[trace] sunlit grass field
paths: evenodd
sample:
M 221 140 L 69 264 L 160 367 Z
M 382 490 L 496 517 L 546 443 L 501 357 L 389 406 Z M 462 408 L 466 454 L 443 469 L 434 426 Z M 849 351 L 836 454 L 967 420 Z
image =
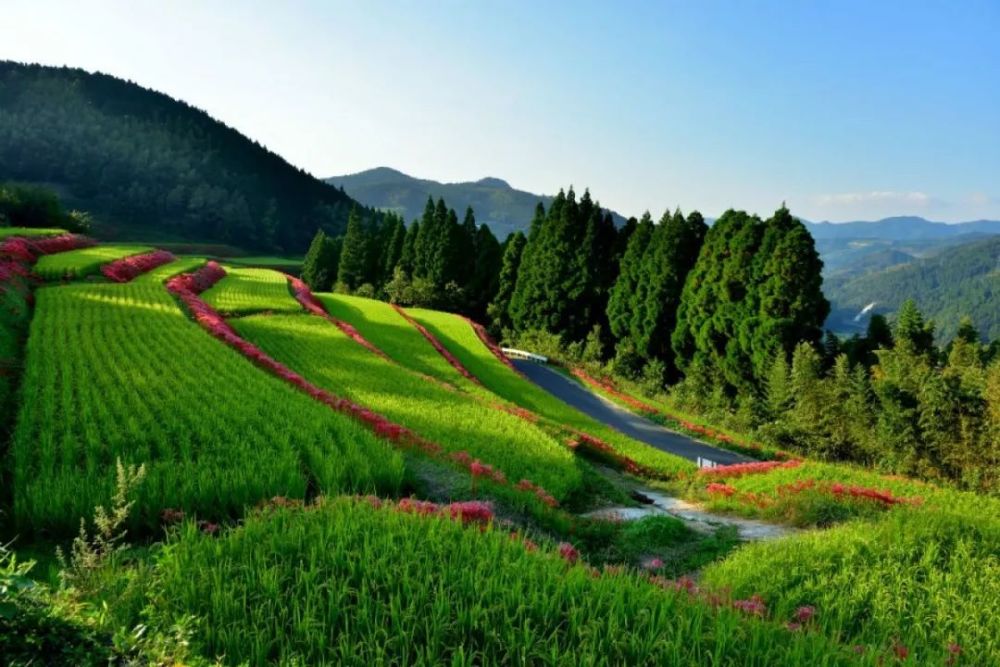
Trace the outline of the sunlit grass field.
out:
M 287 278 L 279 272 L 270 269 L 256 268 L 237 268 L 226 266 L 227 276 L 201 296 L 207 303 L 220 312 L 236 315 L 262 311 L 283 312 L 298 312 L 302 310 L 301 305 L 296 301 L 289 288 Z
M 66 278 L 79 278 L 99 273 L 102 265 L 128 256 L 150 252 L 155 249 L 149 246 L 135 245 L 102 245 L 42 256 L 37 262 L 34 268 L 34 273 L 47 280 L 56 280 Z

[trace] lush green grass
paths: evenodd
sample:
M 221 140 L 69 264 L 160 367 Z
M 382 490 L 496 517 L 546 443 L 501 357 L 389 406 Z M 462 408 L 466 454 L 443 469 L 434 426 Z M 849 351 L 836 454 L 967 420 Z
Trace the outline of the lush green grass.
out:
M 111 497 L 115 460 L 146 464 L 150 472 L 140 491 L 136 511 L 139 524 L 155 526 L 160 509 L 172 506 L 207 517 L 239 516 L 245 505 L 276 495 L 303 497 L 310 477 L 325 490 L 397 489 L 402 479 L 400 456 L 361 426 L 264 373 L 188 320 L 161 284 L 135 283 L 122 285 L 80 284 L 40 289 L 28 344 L 20 413 L 13 442 L 14 511 L 19 527 L 37 530 L 74 531 L 80 518 Z
M 363 336 L 395 361 L 415 371 L 429 375 L 467 389 L 475 387 L 436 351 L 425 338 L 388 303 L 372 299 L 338 294 L 318 294 L 317 296 L 332 315 L 354 326 Z
M 242 266 L 275 268 L 288 268 L 301 267 L 304 258 L 302 256 L 286 257 L 264 256 L 252 256 L 248 257 L 227 257 L 224 261 L 228 264 Z
M 154 251 L 153 247 L 138 245 L 102 245 L 43 256 L 35 263 L 34 272 L 41 277 L 47 280 L 56 280 L 66 278 L 78 278 L 98 273 L 102 265 L 129 256 Z
M 154 574 L 141 580 L 155 582 L 147 617 L 119 620 L 126 628 L 141 620 L 165 628 L 188 613 L 203 619 L 194 638 L 194 648 L 205 657 L 224 655 L 227 664 L 404 665 L 542 664 L 549 665 L 822 665 L 850 663 L 848 651 L 815 634 L 790 634 L 774 624 L 751 620 L 730 609 L 713 610 L 680 592 L 665 590 L 629 573 L 596 574 L 582 565 L 571 566 L 549 547 L 530 552 L 505 529 L 465 527 L 449 519 L 419 516 L 388 508 L 374 509 L 366 500 L 337 499 L 308 510 L 278 509 L 254 516 L 218 538 L 207 537 L 188 524 L 161 552 Z
M 995 514 L 991 517 L 963 515 L 942 510 L 931 512 L 900 506 L 879 522 L 855 521 L 826 531 L 810 532 L 780 541 L 752 544 L 703 572 L 703 583 L 730 589 L 736 597 L 760 593 L 776 619 L 790 619 L 799 605 L 816 606 L 815 626 L 828 636 L 876 648 L 891 647 L 897 640 L 911 651 L 915 664 L 944 665 L 949 643 L 961 646 L 960 665 L 1000 665 L 1000 614 L 996 613 L 1000 592 L 1000 529 Z
M 694 464 L 684 459 L 661 451 L 626 436 L 596 421 L 565 404 L 531 382 L 523 378 L 499 361 L 479 339 L 470 325 L 459 316 L 443 312 L 421 309 L 408 309 L 408 313 L 423 325 L 475 376 L 489 389 L 504 399 L 528 409 L 556 423 L 570 426 L 600 438 L 610 444 L 619 452 L 647 468 L 667 476 L 696 469 Z
M 265 311 L 280 312 L 298 312 L 303 309 L 291 293 L 286 277 L 279 272 L 268 269 L 252 268 L 235 268 L 226 265 L 227 276 L 202 295 L 203 300 L 220 312 L 231 314 L 242 314 Z
M 240 334 L 315 384 L 377 412 L 451 451 L 465 451 L 487 463 L 497 465 L 513 483 L 525 478 L 541 485 L 558 499 L 563 499 L 580 484 L 580 474 L 571 452 L 533 425 L 519 418 L 488 406 L 470 396 L 446 389 L 368 351 L 326 320 L 312 315 L 266 315 L 240 318 L 230 322 Z
M 180 258 L 151 270 L 136 277 L 133 282 L 155 284 L 160 284 L 181 273 L 191 272 L 195 270 L 206 262 L 205 258 L 195 257 Z
M 0 240 L 15 236 L 22 237 L 45 236 L 53 236 L 67 233 L 66 230 L 55 228 L 40 228 L 18 227 L 0 227 Z

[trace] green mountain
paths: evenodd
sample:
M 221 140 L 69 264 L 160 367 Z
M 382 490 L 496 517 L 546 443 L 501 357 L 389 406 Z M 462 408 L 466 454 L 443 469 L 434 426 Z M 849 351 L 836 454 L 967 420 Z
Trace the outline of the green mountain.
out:
M 114 77 L 70 68 L 57 68 L 0 61 L 0 180 L 40 183 L 56 189 L 70 206 L 87 210 L 95 216 L 94 232 L 99 236 L 161 241 L 174 240 L 219 242 L 266 251 L 303 252 L 319 226 L 337 234 L 344 229 L 353 199 L 288 163 L 284 159 L 200 110 L 168 96 Z
M 1000 235 L 947 248 L 933 256 L 875 271 L 846 280 L 827 280 L 824 285 L 824 290 L 833 307 L 827 326 L 836 331 L 851 331 L 863 328 L 867 321 L 866 317 L 857 315 L 865 308 L 871 306 L 864 315 L 874 312 L 893 313 L 906 298 L 914 298 L 925 315 L 936 322 L 939 340 L 946 340 L 955 334 L 961 316 L 969 315 L 983 336 L 990 339 L 1000 337 Z
M 488 225 L 497 237 L 502 239 L 511 232 L 527 230 L 538 202 L 542 202 L 548 209 L 554 197 L 514 189 L 504 180 L 497 178 L 484 178 L 474 182 L 446 183 L 416 178 L 387 167 L 379 167 L 354 174 L 327 178 L 326 182 L 341 188 L 351 196 L 369 207 L 396 212 L 409 222 L 421 215 L 429 195 L 435 199 L 443 197 L 449 206 L 461 212 L 470 206 L 474 209 L 477 221 Z M 611 210 L 616 225 L 620 226 L 626 219 Z

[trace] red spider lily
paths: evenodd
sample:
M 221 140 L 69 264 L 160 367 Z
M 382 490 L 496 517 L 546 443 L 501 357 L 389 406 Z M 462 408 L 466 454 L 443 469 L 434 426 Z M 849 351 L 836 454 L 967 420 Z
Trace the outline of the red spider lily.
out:
M 494 516 L 493 508 L 491 503 L 479 501 L 465 501 L 452 503 L 444 508 L 451 518 L 458 518 L 464 523 L 474 523 L 487 524 L 493 520 Z
M 561 557 L 567 562 L 571 564 L 575 563 L 579 558 L 579 552 L 570 544 L 566 542 L 561 542 L 558 546 L 558 550 Z
M 753 616 L 762 617 L 766 615 L 767 611 L 767 607 L 760 595 L 755 594 L 748 599 L 732 601 L 732 606 L 736 609 Z
M 798 622 L 793 622 L 789 621 L 791 622 L 786 623 L 786 629 L 792 632 L 796 632 L 802 629 L 802 624 Z
M 846 487 L 843 484 L 835 483 L 830 486 L 830 492 L 837 496 L 850 496 L 855 498 L 871 500 L 889 506 L 896 504 L 908 502 L 915 502 L 919 499 L 908 499 L 893 496 L 890 490 L 882 491 L 865 487 L 860 487 L 856 486 Z
M 207 521 L 199 521 L 197 525 L 200 530 L 205 534 L 210 535 L 214 535 L 219 532 L 220 528 L 219 524 Z
M 652 571 L 658 570 L 663 567 L 664 563 L 661 559 L 657 558 L 652 558 L 642 563 L 642 567 L 647 570 Z
M 492 470 L 491 466 L 481 463 L 477 458 L 469 465 L 469 469 L 474 478 L 475 477 L 488 476 Z
M 796 611 L 794 615 L 795 620 L 800 623 L 808 623 L 816 614 L 816 607 L 809 605 L 804 606 L 800 606 Z
M 700 469 L 697 474 L 704 477 L 719 478 L 727 478 L 740 477 L 752 474 L 762 474 L 778 468 L 795 468 L 802 464 L 802 460 L 793 460 L 784 462 L 774 461 L 768 461 L 743 463 Z
M 893 646 L 893 653 L 897 659 L 901 660 L 905 660 L 909 655 L 910 651 L 906 646 L 897 640 Z
M 122 283 L 131 281 L 136 277 L 166 263 L 173 261 L 175 257 L 169 252 L 162 250 L 158 250 L 151 252 L 122 258 L 104 265 L 101 269 L 102 274 L 113 281 Z
M 166 508 L 161 511 L 160 516 L 163 523 L 168 524 L 172 524 L 182 522 L 186 514 L 181 510 L 169 508 Z
M 962 652 L 961 646 L 955 643 L 951 643 L 948 647 L 949 656 L 946 661 L 945 664 L 950 666 L 955 664 Z
M 717 494 L 730 497 L 737 492 L 735 488 L 723 483 L 716 483 L 714 482 L 707 485 L 706 490 L 709 494 Z
M 96 242 L 84 236 L 69 234 L 64 234 L 58 236 L 45 238 L 29 239 L 22 237 L 9 237 L 0 244 L 0 255 L 32 263 L 41 255 L 53 254 L 81 248 L 93 246 Z
M 426 501 L 410 498 L 404 498 L 397 503 L 395 507 L 397 511 L 425 516 L 437 513 L 440 509 L 440 506 L 430 501 Z

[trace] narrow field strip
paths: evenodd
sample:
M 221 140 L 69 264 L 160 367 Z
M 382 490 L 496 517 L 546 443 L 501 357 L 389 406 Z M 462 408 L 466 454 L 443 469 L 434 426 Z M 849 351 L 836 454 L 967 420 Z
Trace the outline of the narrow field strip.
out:
M 302 305 L 292 296 L 286 275 L 273 269 L 227 267 L 226 277 L 200 296 L 213 309 L 225 314 L 240 315 L 257 312 L 282 312 L 293 313 L 302 311 Z
M 52 254 L 65 252 L 94 246 L 96 242 L 85 236 L 66 233 L 55 236 L 30 237 L 12 236 L 5 238 L 0 244 L 0 255 L 31 264 L 35 262 L 42 256 Z
M 611 446 L 615 452 L 645 470 L 660 476 L 671 477 L 683 472 L 694 471 L 694 463 L 634 440 L 588 417 L 555 398 L 501 362 L 480 339 L 471 325 L 460 316 L 447 313 L 422 309 L 408 309 L 408 314 L 427 329 L 433 335 L 486 387 L 502 398 L 526 409 L 548 420 L 577 430 Z
M 484 404 L 474 397 L 445 389 L 390 361 L 372 354 L 354 343 L 343 331 L 312 315 L 270 315 L 239 318 L 230 323 L 237 333 L 318 386 L 371 409 L 455 454 L 463 453 L 498 467 L 511 481 L 527 479 L 542 486 L 558 499 L 563 499 L 579 485 L 581 478 L 571 452 L 536 427 L 513 415 Z
M 158 525 L 160 512 L 169 506 L 213 520 L 240 516 L 246 506 L 276 495 L 303 498 L 310 482 L 323 491 L 366 489 L 392 493 L 402 481 L 403 465 L 399 454 L 354 421 L 334 413 L 276 379 L 262 373 L 239 355 L 209 337 L 184 315 L 162 285 L 136 282 L 121 285 L 79 284 L 39 289 L 27 350 L 22 402 L 12 445 L 15 517 L 20 530 L 64 534 L 76 532 L 80 516 L 90 516 L 96 504 L 106 503 L 113 490 L 116 460 L 148 466 L 147 478 L 140 489 L 135 509 L 136 523 L 147 530 Z
M 67 234 L 67 230 L 56 228 L 41 228 L 19 227 L 0 227 L 0 241 L 12 237 L 38 237 L 57 236 Z
M 303 281 L 290 275 L 286 275 L 294 295 L 297 300 L 307 312 L 325 319 L 336 326 L 350 338 L 371 352 L 389 361 L 388 355 L 372 343 L 354 327 L 347 322 L 332 316 L 321 301 L 317 298 Z
M 133 282 L 140 283 L 162 284 L 167 280 L 177 275 L 195 270 L 205 264 L 207 259 L 198 257 L 185 257 L 181 258 L 176 258 L 171 262 L 162 265 L 137 277 Z
M 349 323 L 394 361 L 416 372 L 440 379 L 453 385 L 470 388 L 474 386 L 437 352 L 429 343 L 391 304 L 377 300 L 347 295 L 320 293 L 315 296 L 333 317 Z
M 397 305 L 392 305 L 396 312 L 417 330 L 446 361 L 463 377 L 473 383 L 478 385 L 482 384 L 476 376 L 472 373 L 429 331 L 421 324 L 413 318 L 401 307 Z
M 34 269 L 35 273 L 45 280 L 55 280 L 81 278 L 99 273 L 102 265 L 130 256 L 152 252 L 154 248 L 148 246 L 126 245 L 99 245 L 91 247 L 45 255 L 38 259 Z

